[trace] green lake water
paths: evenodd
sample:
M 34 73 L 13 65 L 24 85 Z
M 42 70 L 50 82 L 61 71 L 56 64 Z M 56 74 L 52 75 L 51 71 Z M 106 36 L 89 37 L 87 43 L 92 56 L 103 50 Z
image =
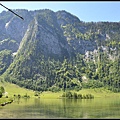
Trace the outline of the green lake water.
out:
M 5 105 L 7 106 L 0 107 L 0 118 L 12 118 L 19 119 L 17 118 L 23 119 L 27 118 L 34 119 L 40 119 L 44 118 L 48 119 L 57 118 L 108 118 L 120 118 L 120 98 L 114 97 L 115 98 L 109 97 L 111 98 L 103 98 L 85 99 L 42 99 L 38 98 L 32 99 L 34 98 L 24 99 L 22 98 L 19 100 L 16 99 L 15 102 Z

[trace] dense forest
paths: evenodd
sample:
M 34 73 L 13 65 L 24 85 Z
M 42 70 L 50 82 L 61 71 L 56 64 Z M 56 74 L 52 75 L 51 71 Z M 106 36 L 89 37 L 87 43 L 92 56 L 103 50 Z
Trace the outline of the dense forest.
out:
M 11 77 L 8 75 L 9 73 L 4 74 L 4 80 L 9 82 L 12 83 L 17 84 L 22 87 L 24 86 L 26 88 L 40 91 L 49 90 L 56 91 L 68 89 L 72 89 L 79 90 L 83 88 L 91 88 L 106 87 L 106 88 L 115 92 L 119 92 L 120 90 L 120 81 L 119 77 L 120 73 L 119 66 L 120 66 L 120 62 L 119 58 L 118 58 L 113 61 L 109 60 L 103 52 L 100 52 L 98 58 L 101 58 L 96 62 L 91 61 L 93 60 L 85 61 L 84 62 L 84 58 L 82 55 L 78 54 L 75 58 L 71 59 L 64 59 L 62 62 L 58 60 L 58 61 L 48 58 L 50 59 L 45 60 L 43 55 L 40 59 L 36 61 L 37 67 L 32 66 L 28 66 L 29 60 L 24 59 L 24 57 L 19 58 L 22 60 L 22 61 L 27 67 L 23 69 L 20 64 L 14 68 L 15 71 L 11 71 L 11 73 L 13 72 L 17 73 L 13 75 L 16 77 Z M 10 65 L 9 69 L 12 67 Z M 14 63 L 13 66 L 17 63 Z
M 31 20 L 30 25 L 27 22 L 28 26 L 20 44 L 18 50 L 15 54 L 11 48 L 7 49 L 9 45 L 9 42 L 7 42 L 6 48 L 0 51 L 0 80 L 5 81 L 19 85 L 20 87 L 24 87 L 30 89 L 40 91 L 45 91 L 49 90 L 54 92 L 62 90 L 80 90 L 84 88 L 95 88 L 104 87 L 114 92 L 120 92 L 120 33 L 119 35 L 120 29 L 120 22 L 85 22 L 81 21 L 75 16 L 65 11 L 60 11 L 56 12 L 56 13 L 50 10 L 38 10 L 40 11 L 29 12 L 28 16 L 30 13 L 29 22 L 33 15 L 35 20 Z M 4 45 L 5 41 L 4 41 L 1 36 L 0 45 Z M 16 39 L 17 43 L 17 39 L 14 35 L 14 39 L 12 36 L 12 41 Z M 25 14 L 24 11 L 20 12 Z M 0 20 L 5 19 L 5 17 Z

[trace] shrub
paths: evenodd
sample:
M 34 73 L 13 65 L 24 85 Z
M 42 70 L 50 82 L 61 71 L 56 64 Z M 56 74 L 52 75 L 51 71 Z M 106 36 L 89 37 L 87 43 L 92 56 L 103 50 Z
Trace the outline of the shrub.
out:
M 34 96 L 39 96 L 40 94 L 41 93 L 36 91 L 34 94 Z
M 77 93 L 74 93 L 73 96 L 76 100 L 78 98 Z
M 0 92 L 0 99 L 2 96 L 2 92 Z
M 29 94 L 28 96 L 27 93 L 22 97 L 26 98 L 30 98 Z
M 22 95 L 18 94 L 18 98 L 21 98 L 21 96 Z
M 5 97 L 8 98 L 8 96 Z
M 63 92 L 62 97 L 66 97 L 65 92 L 64 94 Z
M 1 86 L 0 89 L 1 92 L 4 93 L 5 93 L 5 90 L 3 86 Z
M 78 94 L 78 99 L 82 99 L 82 94 Z
M 66 97 L 71 98 L 73 97 L 71 96 L 73 96 L 71 92 L 70 91 L 66 93 Z

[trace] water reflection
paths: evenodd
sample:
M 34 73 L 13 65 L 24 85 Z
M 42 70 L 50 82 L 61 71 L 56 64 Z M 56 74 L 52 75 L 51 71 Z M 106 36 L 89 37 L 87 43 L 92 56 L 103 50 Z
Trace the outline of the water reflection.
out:
M 29 98 L 31 99 L 24 98 L 26 99 L 21 98 L 20 99 L 13 103 L 3 107 L 0 110 L 0 118 L 119 118 L 120 116 L 120 98 L 114 99 L 107 98 L 103 99 L 98 98 L 96 99 L 43 99 L 35 98 L 36 99 Z

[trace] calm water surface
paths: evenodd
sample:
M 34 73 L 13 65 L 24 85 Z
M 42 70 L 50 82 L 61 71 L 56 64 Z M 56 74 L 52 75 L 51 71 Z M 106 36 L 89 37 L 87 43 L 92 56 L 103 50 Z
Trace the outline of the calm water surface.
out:
M 111 98 L 103 98 L 85 99 L 81 99 L 83 100 L 77 99 L 41 99 L 37 98 L 33 99 L 33 98 L 25 99 L 21 98 L 20 100 L 15 99 L 17 100 L 11 104 L 5 105 L 7 106 L 0 107 L 0 118 L 21 118 L 41 118 L 39 119 L 46 118 L 50 119 L 53 118 L 120 118 L 120 98 L 115 98 L 109 97 Z

